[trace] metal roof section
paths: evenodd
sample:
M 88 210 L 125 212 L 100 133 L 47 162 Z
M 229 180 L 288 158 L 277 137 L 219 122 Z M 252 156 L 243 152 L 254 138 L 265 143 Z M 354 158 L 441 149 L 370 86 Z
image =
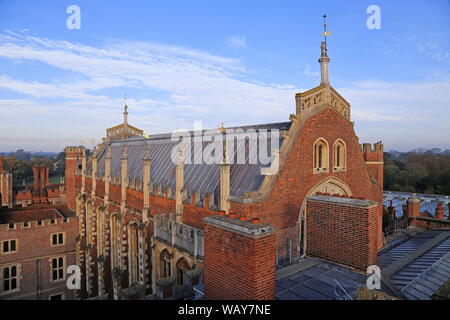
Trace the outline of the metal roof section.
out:
M 437 292 L 450 278 L 450 251 L 413 281 L 409 284 L 402 290 L 406 296 L 410 300 L 430 300 L 433 294 Z M 448 246 L 447 251 L 450 249 Z
M 104 175 L 105 169 L 105 160 L 107 145 L 111 146 L 111 177 L 117 177 L 121 175 L 121 158 L 124 143 L 128 146 L 128 178 L 143 181 L 143 161 L 144 151 L 148 148 L 151 161 L 151 181 L 154 186 L 160 184 L 165 187 L 175 188 L 175 166 L 171 157 L 172 149 L 177 146 L 177 141 L 172 141 L 172 133 L 154 135 L 149 138 L 130 138 L 122 140 L 110 141 L 98 153 L 98 166 L 97 171 L 99 175 Z M 256 164 L 248 163 L 249 152 L 259 152 L 259 142 L 255 144 L 249 143 L 249 139 L 235 139 L 234 152 L 230 157 L 234 157 L 235 163 L 230 165 L 230 196 L 239 196 L 247 192 L 258 190 L 264 178 L 261 174 L 261 168 L 267 167 L 258 156 Z M 205 164 L 195 164 L 194 153 L 194 140 L 191 144 L 192 155 L 191 163 L 185 163 L 185 190 L 188 195 L 194 192 L 199 192 L 201 199 L 207 193 L 214 193 L 217 204 L 220 184 L 219 164 Z M 284 140 L 282 133 L 290 128 L 292 122 L 264 124 L 259 125 L 225 128 L 225 130 L 234 130 L 241 129 L 245 132 L 254 130 L 258 133 L 262 130 L 276 130 L 280 131 L 279 144 L 280 148 Z M 192 136 L 204 134 L 208 135 L 209 130 L 195 131 L 179 133 L 180 137 L 184 134 Z M 245 150 L 246 159 L 245 164 L 237 164 L 237 155 Z M 268 133 L 267 146 L 267 154 L 272 156 L 271 143 L 271 135 Z M 202 146 L 204 150 L 211 141 L 203 141 Z M 88 172 L 92 169 L 88 166 Z
M 367 275 L 358 272 L 342 266 L 316 259 L 311 258 L 307 258 L 295 265 L 300 271 L 288 273 L 287 275 L 283 275 L 283 270 L 277 273 L 276 288 L 276 299 L 281 300 L 350 300 L 355 298 L 361 287 L 366 287 Z M 306 265 L 305 269 L 302 265 Z
M 395 291 L 400 292 L 401 298 L 416 300 L 429 300 L 450 278 L 450 231 L 429 230 L 425 231 L 412 230 L 409 234 L 401 238 L 394 239 L 385 249 L 379 252 L 377 265 L 381 268 L 382 277 L 387 277 L 388 281 L 385 284 L 382 280 L 381 291 L 393 296 Z M 276 298 L 280 300 L 346 300 L 355 299 L 360 289 L 366 286 L 368 275 L 356 271 L 343 266 L 321 260 L 308 257 L 298 263 L 277 271 L 276 290 Z
M 439 290 L 450 278 L 450 231 L 432 231 L 428 230 L 422 232 L 411 238 L 406 237 L 401 241 L 396 240 L 396 244 L 387 248 L 379 253 L 378 264 L 381 268 L 382 274 L 389 277 L 389 281 L 408 299 L 430 300 L 433 294 Z

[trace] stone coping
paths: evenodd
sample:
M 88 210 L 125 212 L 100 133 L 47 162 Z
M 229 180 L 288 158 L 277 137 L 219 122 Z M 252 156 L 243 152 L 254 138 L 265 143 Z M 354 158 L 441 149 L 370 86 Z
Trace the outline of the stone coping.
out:
M 324 202 L 343 205 L 360 207 L 367 208 L 378 206 L 378 202 L 370 200 L 365 200 L 349 198 L 344 198 L 331 196 L 317 195 L 312 195 L 307 198 L 307 200 L 312 201 L 320 202 Z
M 264 236 L 270 235 L 275 233 L 276 229 L 273 227 L 262 223 L 254 224 L 248 221 L 242 221 L 236 218 L 230 218 L 226 216 L 211 216 L 203 219 L 205 224 L 223 229 L 237 233 L 241 235 L 254 238 L 258 238 Z

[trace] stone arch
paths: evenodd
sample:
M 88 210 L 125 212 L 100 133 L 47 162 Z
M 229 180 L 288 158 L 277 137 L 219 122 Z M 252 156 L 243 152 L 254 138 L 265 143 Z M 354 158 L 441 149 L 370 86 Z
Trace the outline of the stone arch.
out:
M 322 180 L 310 189 L 303 200 L 300 211 L 298 221 L 299 230 L 300 251 L 303 257 L 306 255 L 306 245 L 307 247 L 306 238 L 307 227 L 306 220 L 306 199 L 311 196 L 319 192 L 325 193 L 345 195 L 350 197 L 352 194 L 351 190 L 347 184 L 339 178 L 331 176 L 326 178 Z
M 330 195 L 337 194 L 351 196 L 352 194 L 351 190 L 345 182 L 340 179 L 336 177 L 329 177 L 324 179 L 318 183 L 307 193 L 305 198 L 311 196 L 318 192 L 327 193 L 332 194 Z M 304 201 L 305 204 L 306 198 Z
M 183 257 L 181 257 L 176 263 L 176 279 L 177 285 L 184 285 L 186 282 L 186 272 L 190 270 L 191 268 L 189 264 L 185 258 Z

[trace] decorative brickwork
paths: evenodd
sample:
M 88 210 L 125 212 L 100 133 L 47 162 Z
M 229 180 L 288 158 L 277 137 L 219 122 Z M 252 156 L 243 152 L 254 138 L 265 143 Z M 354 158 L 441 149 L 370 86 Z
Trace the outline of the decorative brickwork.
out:
M 312 196 L 307 199 L 307 208 L 306 212 L 307 226 L 307 251 L 310 255 L 354 268 L 365 272 L 368 266 L 376 264 L 377 252 L 377 232 L 379 222 L 377 212 L 378 208 L 378 204 L 372 201 L 324 196 Z
M 205 263 L 204 268 L 205 290 L 205 298 L 211 300 L 270 300 L 275 298 L 275 249 L 276 243 L 275 230 L 271 227 L 261 224 L 252 224 L 252 222 L 229 218 L 224 216 L 216 216 L 205 219 Z

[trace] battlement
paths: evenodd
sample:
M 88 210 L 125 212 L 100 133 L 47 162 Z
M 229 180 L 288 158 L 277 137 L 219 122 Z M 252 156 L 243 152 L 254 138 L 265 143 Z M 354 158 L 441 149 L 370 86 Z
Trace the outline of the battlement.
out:
M 30 230 L 34 230 L 47 227 L 59 225 L 65 225 L 73 223 L 77 221 L 78 217 L 68 217 L 66 218 L 60 218 L 50 219 L 36 220 L 6 224 L 0 224 L 0 233 L 6 232 L 21 231 Z
M 363 155 L 365 162 L 383 162 L 384 160 L 384 145 L 381 143 L 369 144 L 371 143 L 363 143 L 365 144 L 360 144 L 360 149 Z
M 64 150 L 66 154 L 77 154 L 81 155 L 85 153 L 85 147 L 81 146 L 75 147 L 77 146 L 68 146 L 70 147 L 66 147 Z
M 383 153 L 384 151 L 384 145 L 381 143 L 369 144 L 371 143 L 363 143 L 365 144 L 360 144 L 360 148 L 363 153 Z

